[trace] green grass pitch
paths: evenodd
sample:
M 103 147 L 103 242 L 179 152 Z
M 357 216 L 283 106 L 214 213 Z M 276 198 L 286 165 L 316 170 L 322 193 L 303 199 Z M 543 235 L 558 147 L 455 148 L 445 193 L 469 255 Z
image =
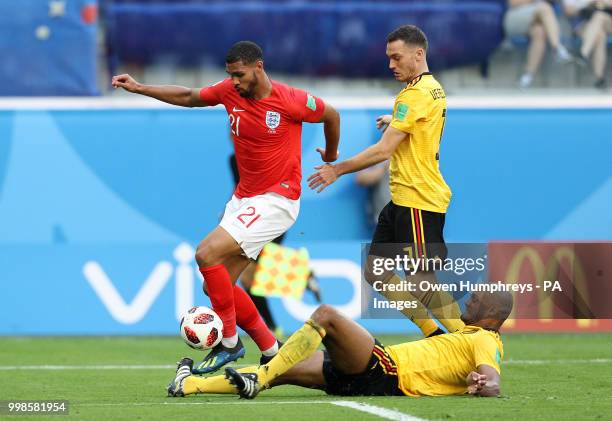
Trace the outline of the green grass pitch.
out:
M 612 334 L 510 334 L 504 336 L 506 358 L 502 368 L 502 397 L 489 399 L 464 396 L 436 398 L 383 397 L 363 398 L 329 397 L 319 391 L 292 387 L 279 387 L 263 393 L 254 401 L 238 400 L 235 396 L 199 395 L 182 398 L 165 397 L 165 387 L 174 374 L 172 366 L 183 354 L 200 359 L 204 354 L 188 349 L 178 337 L 91 337 L 81 338 L 57 337 L 0 338 L 0 400 L 69 400 L 71 418 L 91 420 L 150 419 L 257 420 L 380 420 L 384 418 L 351 408 L 338 406 L 330 402 L 339 400 L 359 402 L 425 419 L 484 420 L 599 420 L 612 419 Z M 251 341 L 247 341 L 247 358 L 240 363 L 254 363 L 260 357 Z M 384 344 L 397 343 L 407 339 L 396 336 L 378 336 Z M 41 420 L 41 416 L 20 416 L 15 418 Z M 146 370 L 141 366 L 154 366 Z

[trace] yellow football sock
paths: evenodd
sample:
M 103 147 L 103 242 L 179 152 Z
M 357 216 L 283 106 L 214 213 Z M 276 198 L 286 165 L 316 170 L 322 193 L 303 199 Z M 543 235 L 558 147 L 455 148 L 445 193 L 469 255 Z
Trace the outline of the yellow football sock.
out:
M 381 294 L 390 301 L 400 302 L 403 301 L 416 301 L 416 308 L 404 308 L 401 312 L 419 327 L 425 337 L 429 336 L 438 329 L 437 323 L 431 318 L 427 309 L 414 295 L 407 291 L 392 291 L 386 290 L 381 292 Z M 385 281 L 386 285 L 392 284 L 399 285 L 404 282 L 397 274 L 394 274 Z
M 465 326 L 465 323 L 460 319 L 441 319 L 439 318 L 438 320 L 447 330 L 450 333 L 458 332 L 463 330 Z
M 185 395 L 200 393 L 223 394 L 235 394 L 236 390 L 235 386 L 231 385 L 224 375 L 220 375 L 209 377 L 201 377 L 192 375 L 185 379 L 183 385 L 183 391 Z M 258 366 L 249 366 L 238 369 L 239 372 L 249 372 L 254 373 L 258 371 Z
M 433 319 L 429 318 L 430 319 L 412 319 L 412 320 L 419 328 L 425 337 L 429 337 L 432 334 L 437 330 L 440 329 L 438 325 Z
M 258 379 L 262 389 L 268 388 L 271 381 L 284 373 L 295 365 L 309 357 L 312 353 L 316 351 L 325 334 L 325 330 L 313 321 L 309 320 L 305 322 L 304 326 L 294 333 L 280 349 L 277 355 L 267 364 L 261 367 L 251 366 L 238 369 L 239 372 L 254 372 L 258 374 Z M 236 394 L 236 388 L 222 375 L 218 376 L 208 377 L 204 378 L 196 376 L 190 376 L 186 378 L 183 384 L 183 391 L 185 395 L 197 393 Z
M 444 327 L 451 333 L 459 331 L 463 329 L 465 325 L 461 320 L 461 311 L 459 305 L 452 295 L 445 291 L 429 291 L 425 292 L 420 292 L 416 293 L 419 300 Z M 427 281 L 433 284 L 437 283 L 434 272 L 422 272 L 414 276 L 419 280 L 416 282 Z
M 426 294 L 423 303 L 431 312 L 434 317 L 446 328 L 449 333 L 457 332 L 463 329 L 465 325 L 461 319 L 461 311 L 459 306 L 455 299 L 447 292 L 438 291 L 431 294 Z
M 270 387 L 270 382 L 281 375 L 300 362 L 306 359 L 316 351 L 326 333 L 324 329 L 312 320 L 309 320 L 287 340 L 273 359 L 265 365 L 261 366 L 257 371 L 259 384 L 264 389 Z

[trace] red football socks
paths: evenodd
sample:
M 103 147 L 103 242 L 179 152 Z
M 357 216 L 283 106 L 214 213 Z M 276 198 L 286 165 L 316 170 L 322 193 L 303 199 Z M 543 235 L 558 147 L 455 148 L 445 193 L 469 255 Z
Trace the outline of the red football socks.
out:
M 235 284 L 233 290 L 233 299 L 236 311 L 236 322 L 254 341 L 262 352 L 269 349 L 275 345 L 276 339 L 268 328 L 252 300 L 244 290 Z
M 234 286 L 231 281 L 230 276 L 226 268 L 223 264 L 216 265 L 200 269 L 205 281 L 213 310 L 219 315 L 223 323 L 223 338 L 229 338 L 233 337 L 237 334 L 236 329 L 236 315 L 233 288 L 234 290 Z

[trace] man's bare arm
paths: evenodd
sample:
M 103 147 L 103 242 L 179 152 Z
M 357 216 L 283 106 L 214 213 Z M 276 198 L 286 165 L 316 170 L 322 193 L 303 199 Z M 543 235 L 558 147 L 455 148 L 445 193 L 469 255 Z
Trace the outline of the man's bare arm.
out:
M 339 114 L 334 107 L 327 103 L 325 103 L 324 111 L 320 122 L 322 122 L 324 126 L 324 133 L 326 141 L 326 145 L 325 149 L 317 148 L 317 152 L 321 153 L 321 157 L 324 162 L 333 162 L 337 160 L 338 156 L 338 148 L 340 132 L 340 118 Z
M 347 160 L 334 165 L 323 165 L 315 168 L 317 171 L 308 178 L 310 189 L 320 188 L 316 192 L 320 192 L 335 181 L 339 176 L 349 173 L 355 172 L 372 166 L 388 159 L 389 159 L 399 144 L 406 138 L 407 134 L 390 126 L 385 131 L 379 142 L 369 147 L 355 156 Z
M 334 166 L 339 177 L 340 176 L 348 173 L 352 173 L 372 166 L 389 159 L 399 144 L 406 138 L 407 134 L 399 130 L 389 126 L 385 131 L 381 139 L 376 143 L 355 156 Z
M 466 380 L 467 384 L 467 390 L 469 394 L 477 395 L 483 397 L 496 397 L 500 395 L 500 381 L 501 379 L 499 374 L 493 367 L 483 364 L 477 367 L 477 372 L 471 372 Z
M 185 87 L 173 85 L 145 85 L 138 82 L 128 74 L 123 74 L 112 77 L 112 86 L 115 88 L 122 88 L 129 92 L 135 93 L 151 97 L 170 104 L 186 107 L 203 107 L 208 105 L 200 99 L 199 89 L 193 89 Z

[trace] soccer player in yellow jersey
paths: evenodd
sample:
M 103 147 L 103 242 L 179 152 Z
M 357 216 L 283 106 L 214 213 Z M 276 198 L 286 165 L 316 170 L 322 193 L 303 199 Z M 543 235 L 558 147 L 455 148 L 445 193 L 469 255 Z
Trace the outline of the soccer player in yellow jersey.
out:
M 428 42 L 425 34 L 417 26 L 405 25 L 388 35 L 386 53 L 389 59 L 389 67 L 397 80 L 407 84 L 397 97 L 392 115 L 379 117 L 377 124 L 379 128 L 388 125 L 380 141 L 350 159 L 334 164 L 328 164 L 316 167 L 317 171 L 309 177 L 310 187 L 320 192 L 342 175 L 365 169 L 390 158 L 390 184 L 391 200 L 379 215 L 378 223 L 373 236 L 370 256 L 387 256 L 391 251 L 389 245 L 395 243 L 410 244 L 403 253 L 410 252 L 412 258 L 446 258 L 447 252 L 443 232 L 445 217 L 451 196 L 451 192 L 439 169 L 440 147 L 445 124 L 447 104 L 445 92 L 440 84 L 429 71 L 426 56 Z M 413 297 L 408 293 L 393 296 L 385 293 L 388 299 L 400 301 L 416 297 L 420 302 L 418 308 L 408 308 L 401 311 L 419 326 L 426 336 L 442 332 L 428 314 L 428 308 L 451 333 L 463 329 L 458 305 L 449 294 L 427 294 L 416 292 Z M 379 280 L 387 283 L 400 281 L 396 274 L 389 273 L 377 280 L 366 267 L 366 279 L 372 284 Z M 419 281 L 436 282 L 434 272 L 424 270 L 419 273 Z
M 261 391 L 278 385 L 289 384 L 320 389 L 332 395 L 349 396 L 436 396 L 470 394 L 488 397 L 500 395 L 501 362 L 504 355 L 499 329 L 512 310 L 512 295 L 507 292 L 475 292 L 468 301 L 462 318 L 466 326 L 460 331 L 385 347 L 360 325 L 343 316 L 329 305 L 321 305 L 303 326 L 291 336 L 271 361 L 264 365 L 247 367 L 237 370 L 226 368 L 225 375 L 205 378 L 191 375 L 192 360 L 186 357 L 179 363 L 176 376 L 167 389 L 170 396 L 182 396 L 199 393 L 213 393 L 238 394 L 244 398 L 254 398 Z M 325 351 L 316 350 L 321 343 L 326 347 Z

